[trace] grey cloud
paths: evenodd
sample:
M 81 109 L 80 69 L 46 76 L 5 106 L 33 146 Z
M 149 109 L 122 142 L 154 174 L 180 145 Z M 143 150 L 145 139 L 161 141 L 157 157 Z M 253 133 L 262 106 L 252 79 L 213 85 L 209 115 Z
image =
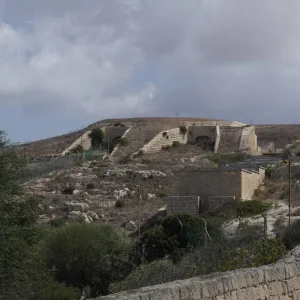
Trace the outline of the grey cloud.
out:
M 300 38 L 298 32 L 300 25 L 300 2 L 296 0 L 285 1 L 275 0 L 227 0 L 163 0 L 159 1 L 141 0 L 107 0 L 103 1 L 55 0 L 51 1 L 25 0 L 20 5 L 20 0 L 0 1 L 5 23 L 10 23 L 12 27 L 5 24 L 0 31 L 0 95 L 24 95 L 23 99 L 14 97 L 12 101 L 22 101 L 23 105 L 32 101 L 25 96 L 30 92 L 42 95 L 38 101 L 62 102 L 84 112 L 88 116 L 127 116 L 148 114 L 173 115 L 177 112 L 184 114 L 243 120 L 264 121 L 289 120 L 297 116 L 300 73 Z M 151 65 L 158 75 L 154 77 L 148 74 L 146 69 L 142 74 L 137 73 L 147 65 Z M 27 21 L 32 22 L 31 28 L 24 27 Z M 135 76 L 140 75 L 138 86 Z

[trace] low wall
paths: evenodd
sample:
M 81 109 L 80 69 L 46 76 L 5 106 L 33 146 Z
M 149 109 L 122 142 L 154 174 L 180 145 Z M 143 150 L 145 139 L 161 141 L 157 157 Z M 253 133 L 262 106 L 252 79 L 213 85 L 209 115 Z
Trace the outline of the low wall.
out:
M 196 196 L 169 196 L 167 200 L 167 215 L 178 214 L 182 214 L 199 215 L 200 203 L 200 197 Z
M 161 151 L 162 147 L 168 146 L 172 146 L 173 142 L 176 141 L 182 144 L 187 144 L 188 134 L 189 133 L 183 134 L 180 132 L 180 128 L 175 128 L 169 130 L 163 131 L 158 134 L 148 143 L 142 147 L 142 150 L 146 153 L 156 153 Z
M 276 263 L 271 265 L 253 268 L 237 270 L 224 273 L 218 273 L 206 276 L 197 277 L 186 280 L 177 281 L 159 285 L 142 288 L 138 290 L 134 290 L 103 297 L 96 298 L 96 300 L 179 300 L 259 300 L 300 300 L 300 246 L 296 248 Z

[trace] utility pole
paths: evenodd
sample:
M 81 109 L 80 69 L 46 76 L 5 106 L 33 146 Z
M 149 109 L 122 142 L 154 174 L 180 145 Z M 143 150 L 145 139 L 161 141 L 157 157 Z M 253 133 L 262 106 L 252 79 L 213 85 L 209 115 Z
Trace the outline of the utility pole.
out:
M 290 247 L 292 246 L 291 243 L 291 158 L 290 156 L 288 161 L 289 163 L 289 241 Z
M 138 225 L 139 239 L 140 237 L 140 202 L 141 198 L 140 191 L 140 183 L 138 186 L 138 194 L 137 192 L 138 196 L 137 194 L 138 198 Z

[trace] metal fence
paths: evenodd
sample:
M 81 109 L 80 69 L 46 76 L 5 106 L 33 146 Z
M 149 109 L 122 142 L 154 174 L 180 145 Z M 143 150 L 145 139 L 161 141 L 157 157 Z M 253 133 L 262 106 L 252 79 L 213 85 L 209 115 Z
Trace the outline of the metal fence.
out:
M 60 170 L 67 169 L 75 166 L 85 161 L 102 160 L 103 156 L 107 154 L 106 152 L 102 151 L 91 151 L 89 152 L 85 152 L 69 155 L 57 157 L 50 157 L 36 158 L 28 160 L 28 164 L 30 171 L 30 178 L 27 179 L 33 179 L 47 174 L 55 171 Z

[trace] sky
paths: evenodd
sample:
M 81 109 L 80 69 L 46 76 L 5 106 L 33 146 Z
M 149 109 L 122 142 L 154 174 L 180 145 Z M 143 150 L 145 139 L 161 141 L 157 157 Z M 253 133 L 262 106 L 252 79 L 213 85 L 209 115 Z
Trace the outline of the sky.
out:
M 119 0 L 0 0 L 0 129 L 4 129 L 11 140 L 18 142 L 30 141 L 63 134 L 105 118 L 165 116 L 186 116 L 235 120 L 247 123 L 300 123 L 300 0 L 290 0 Z

